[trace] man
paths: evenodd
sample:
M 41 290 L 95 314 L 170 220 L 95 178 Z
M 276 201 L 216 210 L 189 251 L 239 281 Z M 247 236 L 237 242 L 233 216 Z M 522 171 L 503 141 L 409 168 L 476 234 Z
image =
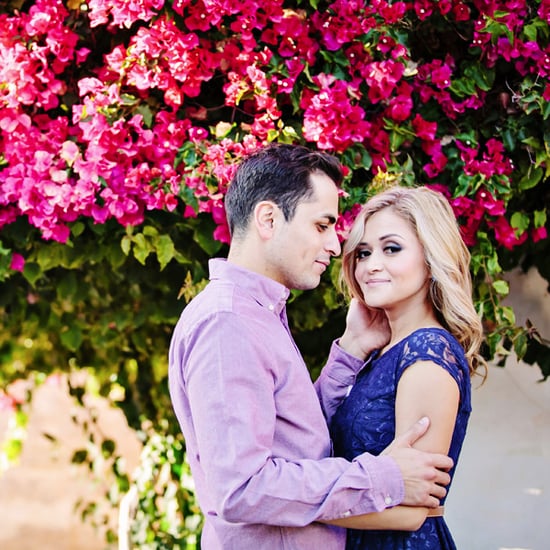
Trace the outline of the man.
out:
M 401 503 L 437 507 L 449 481 L 447 471 L 453 464 L 447 456 L 426 454 L 409 447 L 428 427 L 420 423 L 391 445 L 384 456 L 362 455 L 352 462 L 332 456 L 327 424 L 370 352 L 387 342 L 386 326 L 355 306 L 350 308 L 346 330 L 340 340 L 332 344 L 329 359 L 315 386 L 289 330 L 285 308 L 290 289 L 314 289 L 332 258 L 341 251 L 335 228 L 338 215 L 338 187 L 342 179 L 341 166 L 334 157 L 299 146 L 273 145 L 253 154 L 241 163 L 225 197 L 225 206 L 232 239 L 228 258 L 210 260 L 210 283 L 184 310 L 171 338 L 169 379 L 172 402 L 186 440 L 188 457 L 205 521 L 201 545 L 205 550 L 288 549 L 343 550 L 346 530 L 322 522 L 381 510 Z

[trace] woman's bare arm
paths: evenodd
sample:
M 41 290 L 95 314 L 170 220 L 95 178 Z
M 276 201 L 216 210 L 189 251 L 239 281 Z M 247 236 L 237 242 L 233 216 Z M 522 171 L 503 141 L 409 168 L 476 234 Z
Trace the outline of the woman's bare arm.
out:
M 348 517 L 324 522 L 346 528 L 375 530 L 376 529 L 391 530 L 414 531 L 418 529 L 424 522 L 429 509 L 428 508 L 405 506 L 397 506 L 380 512 Z
M 426 433 L 415 442 L 413 447 L 424 451 L 447 454 L 449 449 L 455 424 L 459 400 L 459 389 L 455 380 L 440 366 L 430 361 L 419 361 L 405 370 L 398 384 L 396 399 L 396 436 L 402 435 L 419 417 L 427 416 L 430 420 L 430 426 Z M 415 531 L 424 523 L 430 509 L 422 507 L 397 506 L 381 512 L 348 517 L 324 522 L 347 528 L 376 530 L 374 529 Z

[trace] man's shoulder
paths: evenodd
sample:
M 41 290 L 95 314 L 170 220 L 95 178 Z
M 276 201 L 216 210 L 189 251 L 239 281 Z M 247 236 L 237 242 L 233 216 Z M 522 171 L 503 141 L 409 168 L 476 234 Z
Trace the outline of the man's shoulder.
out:
M 244 317 L 258 315 L 258 303 L 253 296 L 248 293 L 233 282 L 228 280 L 213 280 L 185 306 L 181 314 L 182 319 L 199 321 L 215 317 L 229 317 L 233 316 Z

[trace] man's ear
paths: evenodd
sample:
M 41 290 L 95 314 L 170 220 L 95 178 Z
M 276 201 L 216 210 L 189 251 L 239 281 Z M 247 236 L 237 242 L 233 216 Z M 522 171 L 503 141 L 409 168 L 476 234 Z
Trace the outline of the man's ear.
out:
M 268 239 L 272 236 L 276 220 L 280 212 L 276 204 L 270 201 L 261 201 L 256 206 L 254 210 L 254 222 L 261 239 Z

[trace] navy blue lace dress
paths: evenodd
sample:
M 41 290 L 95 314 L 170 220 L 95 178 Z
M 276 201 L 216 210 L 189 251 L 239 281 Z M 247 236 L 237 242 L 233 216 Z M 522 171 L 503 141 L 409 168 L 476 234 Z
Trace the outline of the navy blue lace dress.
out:
M 334 415 L 331 425 L 331 431 L 336 456 L 342 456 L 350 460 L 364 452 L 379 454 L 392 442 L 395 432 L 395 403 L 397 384 L 405 369 L 417 361 L 427 360 L 433 361 L 449 372 L 456 381 L 460 390 L 460 403 L 449 454 L 456 466 L 465 435 L 471 408 L 471 389 L 468 365 L 462 347 L 454 337 L 446 330 L 435 328 L 418 329 L 370 363 L 359 375 L 349 395 Z M 427 518 L 419 530 L 414 532 L 402 531 L 348 530 L 346 550 L 457 550 L 443 517 Z

